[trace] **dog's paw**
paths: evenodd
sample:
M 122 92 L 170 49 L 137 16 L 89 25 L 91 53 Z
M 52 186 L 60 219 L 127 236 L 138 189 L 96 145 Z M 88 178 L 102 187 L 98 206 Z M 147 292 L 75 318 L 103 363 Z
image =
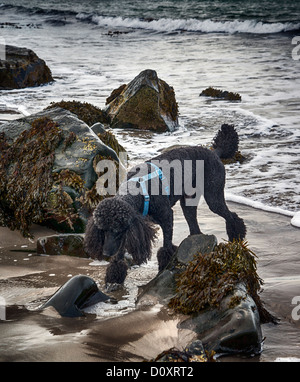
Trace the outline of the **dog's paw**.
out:
M 173 252 L 174 254 L 177 250 L 178 248 L 179 247 L 173 244 L 172 246 Z
M 157 256 L 159 268 L 159 272 L 160 271 L 166 268 L 170 262 L 175 252 L 177 247 L 173 245 L 171 250 L 164 247 L 159 248 L 158 253 L 157 251 Z
M 105 284 L 123 284 L 127 275 L 127 266 L 124 260 L 120 260 L 118 261 L 112 261 L 108 266 L 106 271 Z

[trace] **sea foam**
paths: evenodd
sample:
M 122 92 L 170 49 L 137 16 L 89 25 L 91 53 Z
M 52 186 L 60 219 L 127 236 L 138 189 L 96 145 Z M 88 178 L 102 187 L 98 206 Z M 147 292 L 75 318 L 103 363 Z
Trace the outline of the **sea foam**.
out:
M 125 28 L 150 30 L 158 32 L 166 32 L 185 31 L 192 32 L 213 33 L 217 32 L 222 33 L 231 33 L 271 34 L 300 29 L 300 23 L 294 23 L 290 22 L 282 23 L 264 23 L 260 21 L 252 20 L 215 21 L 210 19 L 200 20 L 194 18 L 186 19 L 178 19 L 164 18 L 149 20 L 135 18 L 111 17 L 81 13 L 76 16 L 77 20 L 84 21 L 89 20 L 101 27 L 119 28 L 121 27 Z

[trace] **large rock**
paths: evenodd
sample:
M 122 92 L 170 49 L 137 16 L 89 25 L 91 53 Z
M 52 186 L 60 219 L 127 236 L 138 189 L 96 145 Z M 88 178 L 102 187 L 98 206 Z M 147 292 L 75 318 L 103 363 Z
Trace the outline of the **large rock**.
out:
M 158 78 L 157 73 L 153 70 L 145 70 L 132 80 L 129 84 L 123 85 L 119 88 L 114 90 L 111 95 L 107 100 L 108 105 L 105 111 L 111 119 L 111 127 L 116 128 L 131 128 L 145 130 L 152 130 L 158 132 L 173 131 L 178 125 L 178 108 L 173 88 L 169 86 L 166 82 Z
M 17 89 L 29 87 L 34 87 L 54 81 L 50 70 L 45 61 L 41 59 L 30 49 L 6 45 L 6 55 L 5 60 L 0 60 L 0 89 Z
M 145 305 L 165 304 L 165 306 L 176 293 L 176 277 L 193 258 L 196 253 L 200 252 L 204 254 L 211 252 L 217 244 L 217 238 L 213 235 L 207 235 L 201 234 L 199 235 L 192 235 L 182 241 L 169 265 L 163 270 L 157 274 L 157 276 L 144 286 L 140 288 L 137 300 L 137 306 L 141 307 Z
M 0 225 L 5 225 L 12 229 L 17 228 L 27 234 L 30 223 L 44 223 L 62 232 L 84 232 L 86 222 L 93 208 L 98 204 L 101 199 L 96 190 L 98 175 L 95 170 L 99 160 L 109 158 L 118 162 L 118 157 L 115 151 L 102 142 L 89 126 L 70 112 L 60 108 L 55 108 L 4 124 L 0 128 L 0 176 Z
M 240 283 L 235 288 L 233 292 L 225 297 L 218 308 L 209 307 L 196 312 L 191 315 L 183 315 L 178 327 L 194 331 L 203 344 L 206 350 L 221 353 L 259 353 L 261 350 L 262 336 L 259 313 L 256 305 L 252 297 L 248 294 L 244 284 Z M 213 235 L 204 235 L 200 234 L 191 236 L 187 238 L 182 242 L 172 260 L 166 269 L 162 271 L 151 281 L 140 289 L 137 301 L 137 306 L 141 308 L 145 306 L 159 304 L 168 305 L 170 301 L 176 294 L 176 281 L 189 262 L 194 258 L 195 254 L 200 253 L 204 256 L 214 250 L 217 243 L 217 238 Z M 237 301 L 233 305 L 232 301 Z
M 247 292 L 243 284 L 240 284 L 235 288 L 234 293 L 224 298 L 219 308 L 217 309 L 208 308 L 188 318 L 179 324 L 179 328 L 192 330 L 196 332 L 206 350 L 213 351 L 220 354 L 225 353 L 238 353 L 259 354 L 261 351 L 261 347 L 263 339 L 262 334 L 259 315 L 257 307 L 254 301 Z M 232 308 L 229 308 L 232 297 L 240 299 L 240 302 Z

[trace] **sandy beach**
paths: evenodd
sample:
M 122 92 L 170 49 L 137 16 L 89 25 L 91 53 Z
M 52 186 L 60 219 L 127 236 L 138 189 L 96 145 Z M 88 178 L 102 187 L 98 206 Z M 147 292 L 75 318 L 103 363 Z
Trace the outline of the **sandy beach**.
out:
M 179 318 L 169 314 L 163 307 L 155 306 L 148 310 L 134 310 L 126 314 L 102 318 L 92 313 L 80 318 L 62 318 L 54 310 L 49 308 L 42 312 L 33 311 L 39 304 L 50 296 L 72 276 L 79 274 L 88 275 L 103 286 L 105 266 L 93 266 L 91 259 L 61 256 L 36 256 L 36 239 L 40 236 L 53 234 L 55 231 L 35 225 L 32 230 L 35 240 L 24 239 L 18 232 L 13 232 L 4 227 L 0 227 L 0 295 L 6 302 L 6 320 L 0 320 L 0 361 L 138 361 L 149 360 L 165 350 L 174 346 L 181 349 L 193 338 L 194 334 L 186 330 L 178 330 L 177 325 Z M 258 256 L 258 273 L 265 283 L 261 297 L 267 307 L 280 321 L 278 325 L 268 324 L 261 325 L 265 339 L 262 353 L 254 357 L 231 356 L 217 358 L 220 361 L 273 361 L 283 359 L 300 358 L 299 336 L 300 322 L 292 318 L 292 311 L 296 306 L 291 304 L 293 297 L 299 294 L 300 282 L 299 229 L 290 225 L 290 218 L 281 215 L 270 213 L 233 203 L 229 203 L 230 208 L 244 218 L 248 229 L 247 239 L 250 247 Z M 206 204 L 202 204 L 197 212 L 202 231 L 207 234 L 215 234 L 219 242 L 225 238 L 225 225 L 222 219 L 210 212 Z M 115 299 L 125 299 L 127 286 L 134 282 L 140 285 L 146 284 L 155 274 L 155 269 L 147 271 L 141 267 L 130 271 L 123 291 L 114 292 Z M 175 227 L 174 241 L 177 245 L 188 235 L 188 229 L 179 208 L 175 206 Z M 159 237 L 156 247 L 160 245 Z

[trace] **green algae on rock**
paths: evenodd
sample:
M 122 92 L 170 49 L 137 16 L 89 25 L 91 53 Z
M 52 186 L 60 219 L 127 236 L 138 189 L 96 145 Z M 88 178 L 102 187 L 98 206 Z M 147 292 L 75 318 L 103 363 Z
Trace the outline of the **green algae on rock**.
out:
M 164 81 L 158 78 L 157 73 L 153 70 L 144 70 L 128 84 L 115 89 L 107 100 L 107 106 L 105 110 L 111 120 L 111 128 L 131 128 L 145 130 L 152 130 L 158 132 L 172 131 L 178 127 L 178 106 L 175 97 L 174 89 Z
M 17 89 L 29 87 L 33 87 L 49 83 L 54 81 L 50 70 L 45 61 L 41 59 L 30 49 L 17 47 L 9 45 L 6 45 L 6 60 L 0 60 L 0 89 Z

